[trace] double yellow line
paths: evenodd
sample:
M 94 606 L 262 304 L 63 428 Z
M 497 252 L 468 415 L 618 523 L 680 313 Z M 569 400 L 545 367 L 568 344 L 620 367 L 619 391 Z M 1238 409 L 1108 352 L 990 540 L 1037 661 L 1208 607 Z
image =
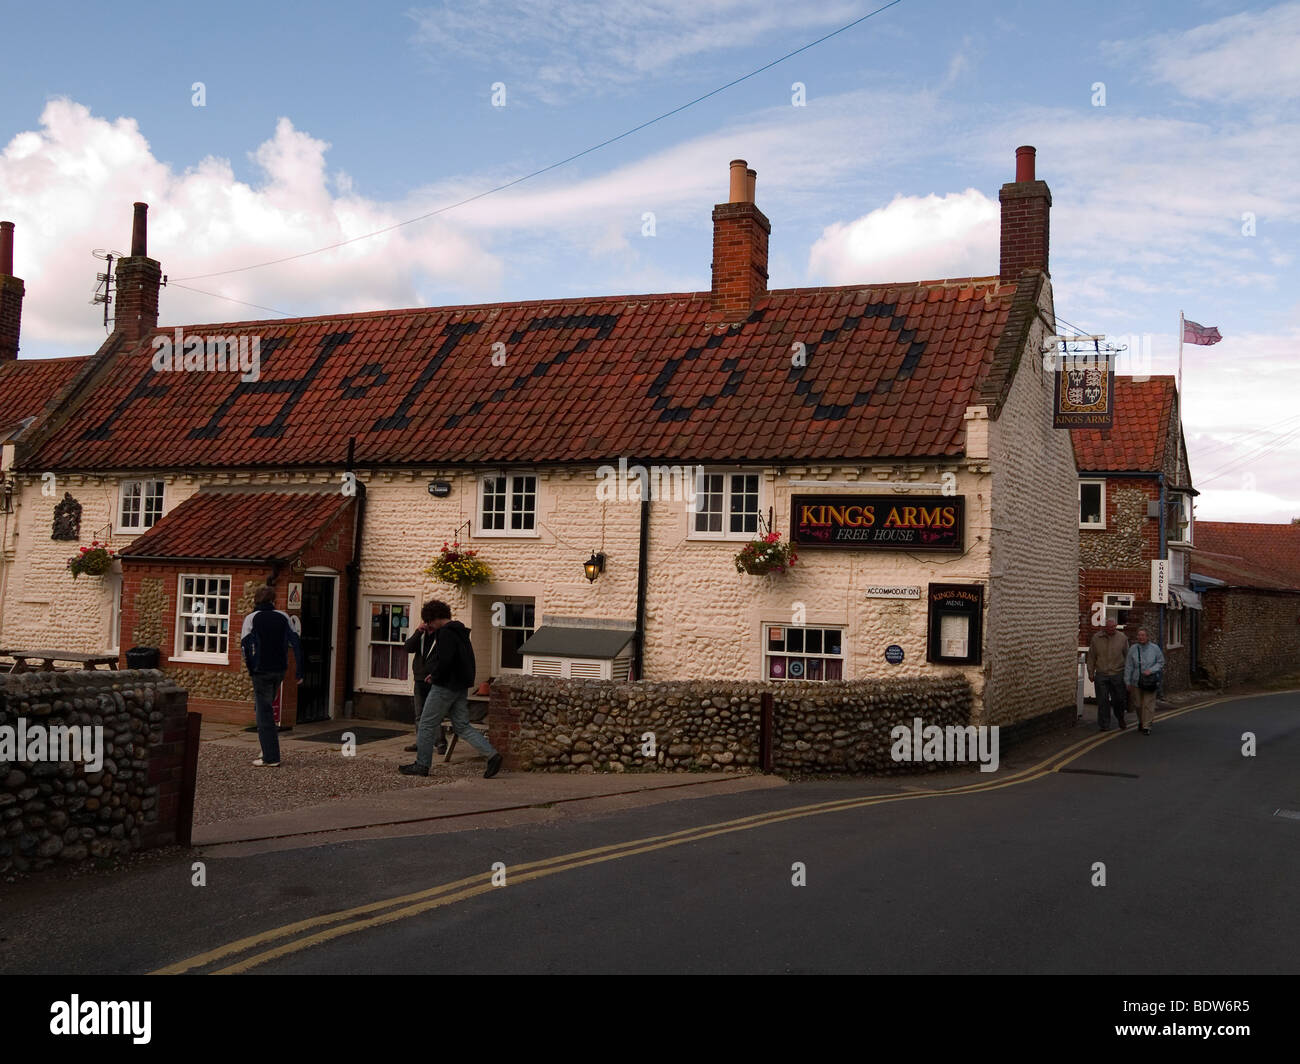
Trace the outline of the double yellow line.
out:
M 210 974 L 238 974 L 316 945 L 415 916 L 502 888 L 493 885 L 490 870 L 421 891 L 303 920 L 249 936 L 156 970 L 153 974 L 181 974 L 207 968 Z M 507 870 L 508 884 L 513 885 L 604 862 L 805 817 L 852 810 L 880 804 L 980 793 L 1031 782 L 1062 768 L 1120 733 L 1112 731 L 1079 741 L 1039 763 L 1004 778 L 938 790 L 862 796 L 806 805 L 599 847 L 517 865 Z M 1224 701 L 1220 699 L 1165 713 L 1158 719 L 1165 720 Z M 241 959 L 212 970 L 213 966 L 243 955 Z

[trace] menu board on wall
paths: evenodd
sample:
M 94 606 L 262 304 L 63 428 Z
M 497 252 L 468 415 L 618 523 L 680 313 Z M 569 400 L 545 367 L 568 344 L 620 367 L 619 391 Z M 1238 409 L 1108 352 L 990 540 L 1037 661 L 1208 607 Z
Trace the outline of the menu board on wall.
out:
M 791 541 L 804 547 L 918 551 L 962 551 L 964 547 L 964 496 L 924 496 L 827 494 L 823 495 L 793 495 L 792 500 Z
M 928 649 L 927 659 L 934 663 L 969 665 L 981 664 L 982 655 L 983 586 L 978 584 L 929 584 Z

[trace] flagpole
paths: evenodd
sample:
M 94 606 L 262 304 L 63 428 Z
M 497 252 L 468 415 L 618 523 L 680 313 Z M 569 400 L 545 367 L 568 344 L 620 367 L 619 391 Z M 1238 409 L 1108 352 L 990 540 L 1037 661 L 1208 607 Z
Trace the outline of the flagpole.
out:
M 1185 327 L 1184 311 L 1180 310 L 1180 319 L 1178 337 L 1179 342 L 1178 351 L 1178 371 L 1176 385 L 1175 405 L 1177 441 L 1176 446 L 1176 464 L 1174 472 L 1175 481 L 1179 480 L 1181 468 L 1181 448 L 1182 436 L 1181 413 L 1181 401 L 1183 358 L 1183 343 Z

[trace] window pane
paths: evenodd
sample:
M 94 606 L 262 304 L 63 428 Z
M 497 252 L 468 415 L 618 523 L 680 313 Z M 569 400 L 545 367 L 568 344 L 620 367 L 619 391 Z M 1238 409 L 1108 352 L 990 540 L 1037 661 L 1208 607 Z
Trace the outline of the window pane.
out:
M 842 680 L 842 659 L 825 659 L 825 679 L 829 681 Z
M 1080 487 L 1080 524 L 1101 524 L 1101 502 L 1102 486 L 1098 484 L 1092 484 L 1082 483 Z
M 780 650 L 784 649 L 784 632 L 782 628 L 772 626 L 768 628 L 768 650 Z
M 824 630 L 824 653 L 838 656 L 842 654 L 841 645 L 841 637 L 842 633 L 838 630 Z
M 769 658 L 769 662 L 768 677 L 774 679 L 784 679 L 786 674 L 786 659 L 776 656 Z
M 729 508 L 730 518 L 729 528 L 731 532 L 756 532 L 758 527 L 758 474 L 733 474 L 730 478 L 731 495 Z
M 723 474 L 706 474 L 699 479 L 700 488 L 697 492 L 695 529 L 699 532 L 720 532 L 722 527 L 723 493 L 724 479 Z
M 371 677 L 377 679 L 389 679 L 388 669 L 389 659 L 387 646 L 380 644 L 371 644 Z
M 804 630 L 800 628 L 788 628 L 786 631 L 786 650 L 792 652 L 798 652 L 804 650 Z
M 805 649 L 807 653 L 822 653 L 822 639 L 823 633 L 821 629 L 808 629 L 805 634 Z

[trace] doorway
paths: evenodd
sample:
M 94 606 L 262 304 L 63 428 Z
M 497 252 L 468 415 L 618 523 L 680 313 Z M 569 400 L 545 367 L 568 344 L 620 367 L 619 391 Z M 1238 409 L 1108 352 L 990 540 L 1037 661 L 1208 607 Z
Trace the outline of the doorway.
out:
M 330 719 L 332 715 L 334 633 L 337 577 L 324 575 L 305 575 L 303 579 L 300 638 L 304 657 L 304 680 L 298 691 L 296 722 L 305 723 Z

